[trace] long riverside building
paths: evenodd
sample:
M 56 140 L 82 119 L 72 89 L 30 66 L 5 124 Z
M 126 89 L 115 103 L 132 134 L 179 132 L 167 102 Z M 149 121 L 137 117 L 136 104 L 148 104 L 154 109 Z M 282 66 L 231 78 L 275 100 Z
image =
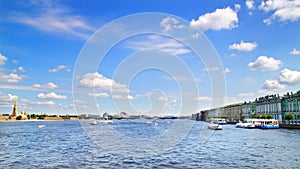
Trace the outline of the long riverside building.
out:
M 219 117 L 226 116 L 230 120 L 238 120 L 246 118 L 252 118 L 256 116 L 263 115 L 271 115 L 275 119 L 281 122 L 286 122 L 285 118 L 287 114 L 292 114 L 294 118 L 288 122 L 295 123 L 300 123 L 300 90 L 295 93 L 291 92 L 279 97 L 279 94 L 267 95 L 266 96 L 257 98 L 253 101 L 245 102 L 241 105 L 240 103 L 236 104 L 227 105 L 223 107 L 216 108 L 208 110 L 203 110 L 198 113 L 192 114 L 192 119 L 197 120 L 201 120 L 206 121 L 210 117 L 214 117 L 218 116 Z

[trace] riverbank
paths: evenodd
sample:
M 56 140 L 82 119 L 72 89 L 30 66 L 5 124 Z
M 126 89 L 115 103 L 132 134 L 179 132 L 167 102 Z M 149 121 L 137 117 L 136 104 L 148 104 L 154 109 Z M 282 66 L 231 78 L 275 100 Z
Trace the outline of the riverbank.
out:
M 293 129 L 300 129 L 300 124 L 280 124 L 280 126 L 279 124 L 280 128 Z

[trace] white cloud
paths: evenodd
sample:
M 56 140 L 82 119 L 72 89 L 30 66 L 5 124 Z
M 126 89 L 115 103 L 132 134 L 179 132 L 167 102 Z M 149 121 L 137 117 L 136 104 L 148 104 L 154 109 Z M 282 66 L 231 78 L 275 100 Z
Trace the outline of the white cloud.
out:
M 237 11 L 232 10 L 230 7 L 226 7 L 228 8 L 220 9 L 216 9 L 216 11 L 215 12 L 209 13 L 199 16 L 198 20 L 193 19 L 190 23 L 190 26 L 193 27 L 199 28 L 202 30 L 206 30 L 210 29 L 214 30 L 229 29 L 229 30 L 234 28 L 238 27 L 238 20 Z M 236 8 L 237 10 L 237 5 Z
M 17 71 L 18 70 L 20 72 L 25 72 L 25 70 L 22 66 L 18 67 Z
M 136 99 L 134 96 L 128 95 L 123 96 L 125 95 L 113 95 L 112 97 L 113 99 L 122 100 L 131 100 Z
M 109 97 L 109 94 L 104 92 L 100 92 L 102 93 L 88 93 L 89 96 L 96 97 L 105 98 Z
M 208 96 L 201 96 L 199 97 L 198 97 L 194 99 L 195 101 L 204 102 L 208 102 L 212 101 L 212 98 Z
M 63 8 L 55 4 L 55 6 L 48 1 L 47 3 L 37 4 L 32 4 L 31 9 L 33 9 L 30 16 L 24 13 L 17 13 L 12 19 L 17 22 L 31 26 L 43 31 L 59 33 L 63 35 L 68 34 L 66 35 L 71 35 L 86 39 L 93 33 L 96 29 L 88 24 L 82 16 L 69 14 L 66 12 L 70 12 L 71 9 Z
M 225 68 L 223 72 L 223 73 L 227 74 L 225 73 L 230 73 L 232 71 L 228 68 Z
M 52 82 L 50 82 L 48 83 L 43 85 L 39 84 L 34 84 L 33 87 L 37 89 L 53 89 L 58 88 L 58 86 Z
M 16 60 L 12 60 L 12 63 L 17 64 L 19 62 Z
M 270 90 L 274 90 L 285 89 L 285 86 L 279 83 L 277 80 L 269 79 L 270 80 L 266 80 L 264 83 L 263 89 Z
M 80 84 L 78 84 L 82 87 L 92 88 L 96 88 L 100 90 L 117 92 L 118 93 L 128 93 L 129 91 L 129 90 L 126 85 L 118 83 L 113 80 L 108 78 L 97 72 L 93 73 L 88 73 L 84 75 L 80 81 Z
M 280 65 L 281 67 L 282 62 L 280 60 L 276 60 L 272 57 L 263 56 L 259 56 L 255 62 L 250 62 L 248 65 L 248 67 L 252 70 L 264 71 L 275 70 L 279 69 Z
M 69 72 L 72 71 L 65 65 L 60 65 L 58 66 L 57 66 L 54 68 L 47 70 L 51 73 L 55 73 L 65 69 L 68 73 Z
M 270 19 L 264 19 L 263 22 L 264 23 L 267 25 L 271 25 L 272 24 L 272 20 Z
M 229 46 L 229 49 L 233 50 L 234 48 L 234 50 L 245 51 L 251 51 L 255 49 L 256 49 L 257 45 L 258 46 L 255 41 L 254 43 L 251 42 L 245 42 L 241 41 L 239 44 L 235 43 Z
M 67 99 L 67 97 L 62 95 L 59 95 L 54 92 L 52 92 L 47 94 L 41 93 L 39 93 L 36 97 L 40 99 Z
M 215 71 L 219 71 L 221 69 L 218 67 L 207 67 L 209 68 L 204 68 L 203 71 L 211 72 Z
M 235 10 L 235 12 L 238 12 L 240 10 L 241 6 L 240 4 L 234 4 Z
M 237 96 L 242 97 L 252 97 L 253 95 L 253 93 L 251 92 L 247 92 L 249 93 L 241 93 Z
M 5 104 L 5 103 L 2 102 L 10 102 L 14 100 L 15 98 L 19 98 L 15 95 L 11 94 L 5 94 L 0 91 L 0 99 L 1 105 L 2 103 Z
M 43 105 L 52 106 L 56 104 L 52 101 L 48 101 L 42 102 L 39 101 L 35 102 L 30 102 L 31 105 Z
M 295 48 L 292 49 L 294 50 L 289 53 L 292 55 L 300 55 L 300 51 Z
M 295 21 L 299 19 L 300 17 L 300 1 L 298 0 L 268 0 L 266 1 L 262 1 L 261 6 L 260 4 L 259 8 L 267 12 L 271 11 L 275 11 L 274 12 L 270 18 L 270 20 L 274 20 L 278 19 L 280 21 Z
M 300 71 L 290 70 L 286 68 L 284 69 L 280 72 L 280 74 L 278 80 L 280 83 L 290 85 L 295 85 L 300 84 Z
M 168 98 L 167 98 L 163 96 L 160 96 L 156 99 L 159 101 L 168 101 Z
M 26 105 L 37 106 L 35 105 L 46 106 L 53 106 L 56 104 L 52 101 L 47 101 L 43 102 L 39 101 L 34 102 L 36 101 L 32 101 L 25 99 L 20 99 L 19 104 L 21 104 L 25 106 Z
M 9 83 L 17 83 L 23 80 L 23 77 L 19 75 L 14 73 L 6 74 L 0 73 L 0 81 L 6 82 Z
M 180 24 L 178 20 L 174 18 L 170 17 L 166 17 L 168 18 L 165 18 L 161 21 L 160 26 L 164 28 L 163 31 L 163 32 L 167 32 L 170 31 L 174 29 L 181 29 L 185 27 L 184 25 Z
M 254 0 L 246 0 L 246 2 L 245 3 L 248 9 L 255 9 L 254 3 L 255 4 Z
M 163 38 L 159 36 L 150 36 L 145 40 L 141 40 L 132 42 L 132 41 L 127 44 L 127 47 L 134 50 L 142 50 L 140 51 L 154 49 L 159 50 L 176 55 L 186 54 L 192 52 L 183 45 L 185 44 L 180 43 L 177 41 L 173 39 Z
M 0 65 L 4 65 L 7 60 L 8 60 L 7 57 L 6 57 L 0 53 Z
M 26 70 L 21 66 L 19 67 L 18 68 L 13 70 L 14 73 L 21 72 L 26 72 Z

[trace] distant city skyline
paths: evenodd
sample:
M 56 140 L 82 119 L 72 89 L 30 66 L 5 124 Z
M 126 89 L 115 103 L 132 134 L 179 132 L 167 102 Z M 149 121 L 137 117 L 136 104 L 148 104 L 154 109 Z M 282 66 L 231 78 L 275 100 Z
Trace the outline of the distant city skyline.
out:
M 300 21 L 300 4 L 297 0 L 229 1 L 214 0 L 209 2 L 202 2 L 194 0 L 182 1 L 164 1 L 160 2 L 146 1 L 116 1 L 111 1 L 12 1 L 0 1 L 1 12 L 0 41 L 0 91 L 1 113 L 11 113 L 14 102 L 14 96 L 18 97 L 17 104 L 20 111 L 25 111 L 29 113 L 64 114 L 76 114 L 74 109 L 75 105 L 79 114 L 102 114 L 106 112 L 113 114 L 123 111 L 133 115 L 139 113 L 147 115 L 177 115 L 181 109 L 183 97 L 199 104 L 199 108 L 184 111 L 182 115 L 189 115 L 200 110 L 212 108 L 211 103 L 213 99 L 210 73 L 219 72 L 225 76 L 225 104 L 250 101 L 268 94 L 278 94 L 282 95 L 290 91 L 295 92 L 299 90 L 300 80 L 300 39 L 299 35 Z M 191 31 L 201 29 L 214 48 L 219 57 L 222 66 L 205 67 L 202 62 L 197 59 L 190 49 L 178 40 L 156 34 L 131 37 L 123 40 L 110 50 L 102 61 L 97 70 L 86 72 L 75 77 L 77 61 L 87 41 L 97 30 L 121 17 L 143 12 L 155 12 L 171 14 L 163 19 L 159 24 L 151 26 L 158 28 L 164 34 L 182 30 Z M 156 53 L 152 60 L 161 60 L 166 54 L 175 55 L 192 71 L 194 77 L 180 76 L 172 76 L 166 72 L 155 69 L 142 71 L 133 78 L 129 85 L 124 77 L 114 78 L 116 71 L 131 55 L 140 56 L 147 55 L 146 51 L 151 49 L 159 50 L 164 54 Z M 94 92 L 88 92 L 85 96 L 96 100 L 96 106 L 92 107 L 82 98 L 76 98 L 73 94 L 73 89 L 80 90 L 95 89 Z M 178 83 L 196 83 L 199 90 L 197 96 L 182 92 L 178 87 Z M 114 35 L 122 34 L 123 26 L 114 26 Z M 137 110 L 134 112 L 122 103 L 127 101 Z M 192 39 L 201 38 L 202 32 L 194 32 Z M 147 24 L 147 18 L 140 18 L 140 22 L 131 24 Z M 181 24 L 178 18 L 186 20 L 188 25 Z M 114 92 L 110 89 L 114 85 Z M 150 108 L 157 105 L 157 109 Z

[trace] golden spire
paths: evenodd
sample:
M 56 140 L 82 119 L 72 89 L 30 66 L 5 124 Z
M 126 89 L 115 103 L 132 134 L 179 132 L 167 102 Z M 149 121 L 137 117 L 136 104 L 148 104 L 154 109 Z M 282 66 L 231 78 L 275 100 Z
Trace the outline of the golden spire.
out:
M 16 117 L 18 115 L 18 111 L 16 103 L 17 99 L 17 96 L 15 96 L 14 101 L 13 111 L 11 117 Z

